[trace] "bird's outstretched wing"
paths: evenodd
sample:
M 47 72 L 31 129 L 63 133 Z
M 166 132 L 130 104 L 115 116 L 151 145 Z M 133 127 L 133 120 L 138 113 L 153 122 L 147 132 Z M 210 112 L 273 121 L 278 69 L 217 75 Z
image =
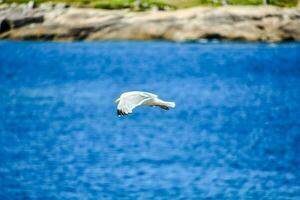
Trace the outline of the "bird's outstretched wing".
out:
M 117 107 L 117 114 L 120 115 L 126 115 L 133 112 L 131 111 L 136 107 L 141 105 L 146 101 L 156 97 L 158 96 L 151 93 L 141 92 L 128 92 L 130 93 L 125 93 L 121 96 L 120 101 Z

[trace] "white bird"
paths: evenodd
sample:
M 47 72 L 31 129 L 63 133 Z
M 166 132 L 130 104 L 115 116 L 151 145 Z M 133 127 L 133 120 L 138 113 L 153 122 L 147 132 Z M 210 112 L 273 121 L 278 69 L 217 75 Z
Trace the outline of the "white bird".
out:
M 131 92 L 126 92 L 122 94 L 121 95 L 115 102 L 118 103 L 117 110 L 117 115 L 119 116 L 123 115 L 127 115 L 132 112 L 135 107 L 143 105 L 150 106 L 157 106 L 163 109 L 168 110 L 171 108 L 175 108 L 175 103 L 173 102 L 169 102 L 159 99 L 157 95 L 148 92 L 138 91 L 129 91 Z

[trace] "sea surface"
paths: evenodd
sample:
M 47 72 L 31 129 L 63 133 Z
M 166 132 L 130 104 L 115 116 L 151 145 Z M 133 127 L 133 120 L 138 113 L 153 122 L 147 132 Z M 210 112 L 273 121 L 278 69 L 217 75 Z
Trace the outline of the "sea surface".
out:
M 22 42 L 0 41 L 0 200 L 18 200 L 37 199 L 46 200 L 93 199 L 97 200 L 140 199 L 144 200 L 209 199 L 270 199 L 274 200 L 300 199 L 300 43 L 284 43 L 280 44 L 215 42 L 201 43 L 179 43 L 155 41 L 149 42 L 126 41 L 114 42 L 83 42 L 67 43 L 45 42 Z M 153 107 L 137 107 L 132 114 L 126 117 L 117 117 L 115 100 L 121 93 L 132 90 L 148 91 L 158 94 L 162 99 L 176 102 L 176 108 L 168 111 Z

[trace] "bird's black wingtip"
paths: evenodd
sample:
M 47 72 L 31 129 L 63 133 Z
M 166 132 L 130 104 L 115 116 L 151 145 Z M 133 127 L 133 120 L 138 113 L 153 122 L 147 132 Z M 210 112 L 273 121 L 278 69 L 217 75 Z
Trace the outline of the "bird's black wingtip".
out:
M 128 114 L 126 113 L 121 110 L 117 110 L 117 115 L 120 116 L 124 116 Z

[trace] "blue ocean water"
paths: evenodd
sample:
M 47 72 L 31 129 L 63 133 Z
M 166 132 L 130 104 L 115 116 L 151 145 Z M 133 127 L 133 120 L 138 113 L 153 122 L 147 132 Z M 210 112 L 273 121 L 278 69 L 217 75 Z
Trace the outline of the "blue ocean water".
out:
M 1 41 L 0 46 L 0 200 L 37 199 L 217 199 L 300 199 L 300 43 L 269 44 L 253 43 L 206 43 L 136 42 L 78 42 L 74 43 L 22 42 Z M 159 94 L 162 99 L 176 102 L 177 108 L 169 111 L 147 107 L 137 108 L 131 116 L 118 118 L 114 101 L 123 91 L 142 90 Z

